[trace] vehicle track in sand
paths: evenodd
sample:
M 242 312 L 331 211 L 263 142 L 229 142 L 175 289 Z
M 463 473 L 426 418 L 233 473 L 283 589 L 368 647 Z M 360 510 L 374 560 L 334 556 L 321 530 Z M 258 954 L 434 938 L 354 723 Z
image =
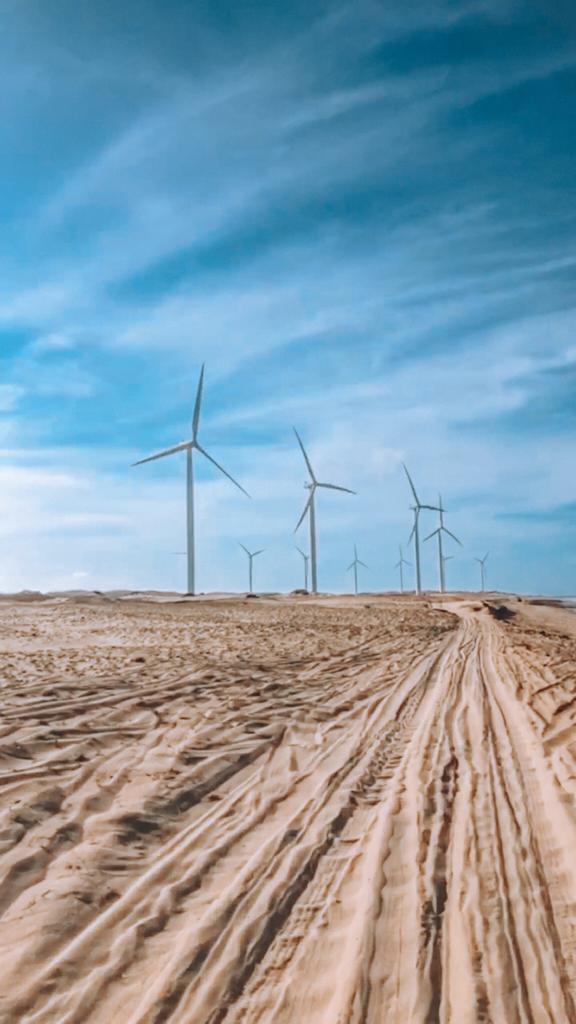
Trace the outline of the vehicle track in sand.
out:
M 413 619 L 390 608 L 377 612 L 358 640 L 353 621 L 370 614 L 354 603 L 339 616 L 331 645 L 311 656 L 283 634 L 283 658 L 267 665 L 261 647 L 251 664 L 244 637 L 241 660 L 208 665 L 197 660 L 176 672 L 164 663 L 144 680 L 134 667 L 120 676 L 5 687 L 0 733 L 0 955 L 0 1021 L 33 1024 L 277 1024 L 359 1024 L 433 1022 L 516 1024 L 576 1022 L 576 824 L 569 674 L 553 675 L 570 657 L 540 659 L 533 628 L 497 622 L 485 606 L 455 600 L 447 614 L 413 604 Z M 326 616 L 308 607 L 318 632 L 326 628 Z M 549 703 L 563 709 L 561 729 Z M 341 643 L 344 626 L 353 638 Z

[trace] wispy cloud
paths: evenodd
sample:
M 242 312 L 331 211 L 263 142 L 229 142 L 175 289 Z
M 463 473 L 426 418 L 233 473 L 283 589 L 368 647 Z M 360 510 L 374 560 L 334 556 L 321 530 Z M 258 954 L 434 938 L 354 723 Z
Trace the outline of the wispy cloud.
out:
M 23 389 L 13 384 L 2 384 L 0 387 L 0 413 L 11 412 L 16 408 L 19 400 L 24 393 Z
M 209 363 L 203 428 L 258 497 L 248 510 L 207 474 L 200 488 L 207 584 L 226 585 L 229 547 L 239 531 L 280 549 L 261 571 L 269 585 L 286 585 L 292 574 L 293 521 L 301 498 L 301 467 L 289 436 L 296 420 L 322 466 L 361 491 L 355 503 L 326 503 L 322 511 L 326 583 L 340 581 L 340 542 L 362 529 L 368 543 L 394 550 L 407 518 L 399 460 L 408 457 L 426 490 L 445 489 L 469 546 L 500 546 L 504 586 L 526 579 L 508 512 L 571 507 L 574 403 L 568 389 L 575 367 L 573 152 L 566 84 L 576 73 L 576 49 L 559 22 L 542 33 L 538 12 L 518 3 L 487 0 L 407 4 L 315 4 L 305 14 L 289 3 L 265 18 L 240 4 L 233 34 L 217 12 L 184 11 L 164 20 L 149 3 L 139 4 L 133 40 L 119 39 L 113 10 L 64 11 L 48 21 L 40 5 L 27 0 L 0 12 L 12 24 L 12 48 L 0 41 L 17 139 L 5 122 L 0 137 L 10 155 L 0 273 L 0 460 L 5 490 L 3 523 L 13 537 L 75 534 L 70 557 L 58 545 L 44 555 L 43 580 L 51 579 L 50 559 L 65 558 L 69 575 L 105 567 L 111 580 L 122 556 L 135 582 L 167 580 L 152 557 L 162 537 L 181 530 L 181 465 L 134 474 L 127 469 L 132 455 L 187 431 L 198 364 Z M 10 573 L 14 582 L 34 568 L 23 547 Z M 529 587 L 555 587 L 547 566 Z M 134 547 L 124 544 L 129 523 L 134 523 Z M 50 103 L 38 86 L 50 83 Z
M 563 529 L 567 528 L 576 528 L 576 501 L 550 508 L 534 508 L 500 513 L 499 518 L 509 521 L 532 524 L 539 526 L 557 525 Z

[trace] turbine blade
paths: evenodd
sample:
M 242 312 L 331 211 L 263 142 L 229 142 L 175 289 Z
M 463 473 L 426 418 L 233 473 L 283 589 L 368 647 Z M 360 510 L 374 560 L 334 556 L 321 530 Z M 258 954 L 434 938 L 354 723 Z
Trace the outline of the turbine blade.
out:
M 195 402 L 192 425 L 193 435 L 193 439 L 196 440 L 198 431 L 201 408 L 202 397 L 205 366 L 205 364 L 202 364 L 197 391 Z
M 362 566 L 367 569 L 369 568 L 363 561 L 359 560 L 358 559 L 358 564 Z
M 293 427 L 294 432 L 298 441 L 300 447 L 307 467 L 310 475 L 311 480 L 315 483 L 317 482 L 312 466 L 299 434 L 295 427 Z
M 490 552 L 487 552 L 485 556 L 484 557 L 483 561 L 485 562 L 486 561 L 488 557 Z
M 445 527 L 443 527 L 443 531 L 447 534 L 453 539 L 461 546 L 463 546 L 461 541 L 449 530 Z
M 436 506 L 432 506 L 427 504 L 420 504 L 418 507 L 420 510 L 423 509 L 434 511 L 445 511 L 443 510 L 442 510 Z
M 322 483 L 318 482 L 316 486 L 327 489 L 332 489 L 334 490 L 352 494 L 356 494 L 356 492 L 348 488 L 340 486 L 327 483 Z
M 265 549 L 259 549 L 253 553 L 252 557 L 255 557 L 265 551 Z
M 420 504 L 416 490 L 413 481 L 407 468 L 404 462 L 402 464 L 409 483 L 416 505 Z
M 440 532 L 439 529 L 437 529 L 433 531 L 433 532 L 423 539 L 423 543 L 435 536 Z
M 250 553 L 248 549 L 240 542 L 238 542 L 240 547 L 241 547 L 248 556 L 249 557 L 250 557 Z
M 225 476 L 241 491 L 248 497 L 250 496 L 246 490 L 239 483 L 202 447 L 196 443 L 197 450 L 221 472 Z
M 309 509 L 312 502 L 313 492 L 311 492 L 306 503 L 303 511 L 298 522 L 294 532 L 297 532 L 303 521 Z
M 187 441 L 172 447 L 153 454 L 132 464 L 134 466 L 138 466 L 151 461 L 157 460 L 193 447 L 192 442 Z
M 416 522 L 413 526 L 407 542 L 409 545 L 412 540 L 414 536 L 416 529 Z
M 354 562 L 348 566 L 346 571 L 349 571 L 353 569 L 355 564 Z

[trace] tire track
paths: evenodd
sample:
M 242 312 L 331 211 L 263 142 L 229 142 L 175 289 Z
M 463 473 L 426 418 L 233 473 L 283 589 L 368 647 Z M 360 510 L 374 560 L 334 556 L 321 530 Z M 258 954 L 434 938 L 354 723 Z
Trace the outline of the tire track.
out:
M 0 951 L 3 957 L 0 1005 L 1 1024 L 255 1024 L 408 1024 L 576 1024 L 576 867 L 576 821 L 568 798 L 570 752 L 558 729 L 550 742 L 551 701 L 567 704 L 568 682 L 557 688 L 552 665 L 566 674 L 570 658 L 553 656 L 547 639 L 546 667 L 538 664 L 538 645 L 514 624 L 495 622 L 484 607 L 457 601 L 448 610 L 460 617 L 456 630 L 447 615 L 410 600 L 373 612 L 353 603 L 340 613 L 310 605 L 306 611 L 319 633 L 306 635 L 317 656 L 299 655 L 295 637 L 281 636 L 282 656 L 270 667 L 250 634 L 251 622 L 274 613 L 239 605 L 242 658 L 177 672 L 158 670 L 154 679 L 84 680 L 81 687 L 32 684 L 29 701 L 20 683 L 7 701 L 0 761 Z M 367 631 L 355 623 L 378 613 Z M 568 712 L 561 708 L 562 729 L 569 734 Z M 354 639 L 343 646 L 339 628 Z M 328 622 L 333 646 L 324 646 Z

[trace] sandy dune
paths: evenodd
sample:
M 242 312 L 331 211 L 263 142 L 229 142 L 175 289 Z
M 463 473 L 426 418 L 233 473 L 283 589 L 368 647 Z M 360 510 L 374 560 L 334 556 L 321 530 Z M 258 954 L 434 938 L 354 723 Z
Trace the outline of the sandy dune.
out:
M 0 677 L 3 701 L 0 728 L 0 1022 L 40 1024 L 161 1024 L 352 1024 L 576 1022 L 576 615 L 512 600 L 500 619 L 483 603 L 457 596 L 440 608 L 412 598 L 241 600 L 178 602 L 131 600 L 124 595 L 39 598 L 0 601 Z

